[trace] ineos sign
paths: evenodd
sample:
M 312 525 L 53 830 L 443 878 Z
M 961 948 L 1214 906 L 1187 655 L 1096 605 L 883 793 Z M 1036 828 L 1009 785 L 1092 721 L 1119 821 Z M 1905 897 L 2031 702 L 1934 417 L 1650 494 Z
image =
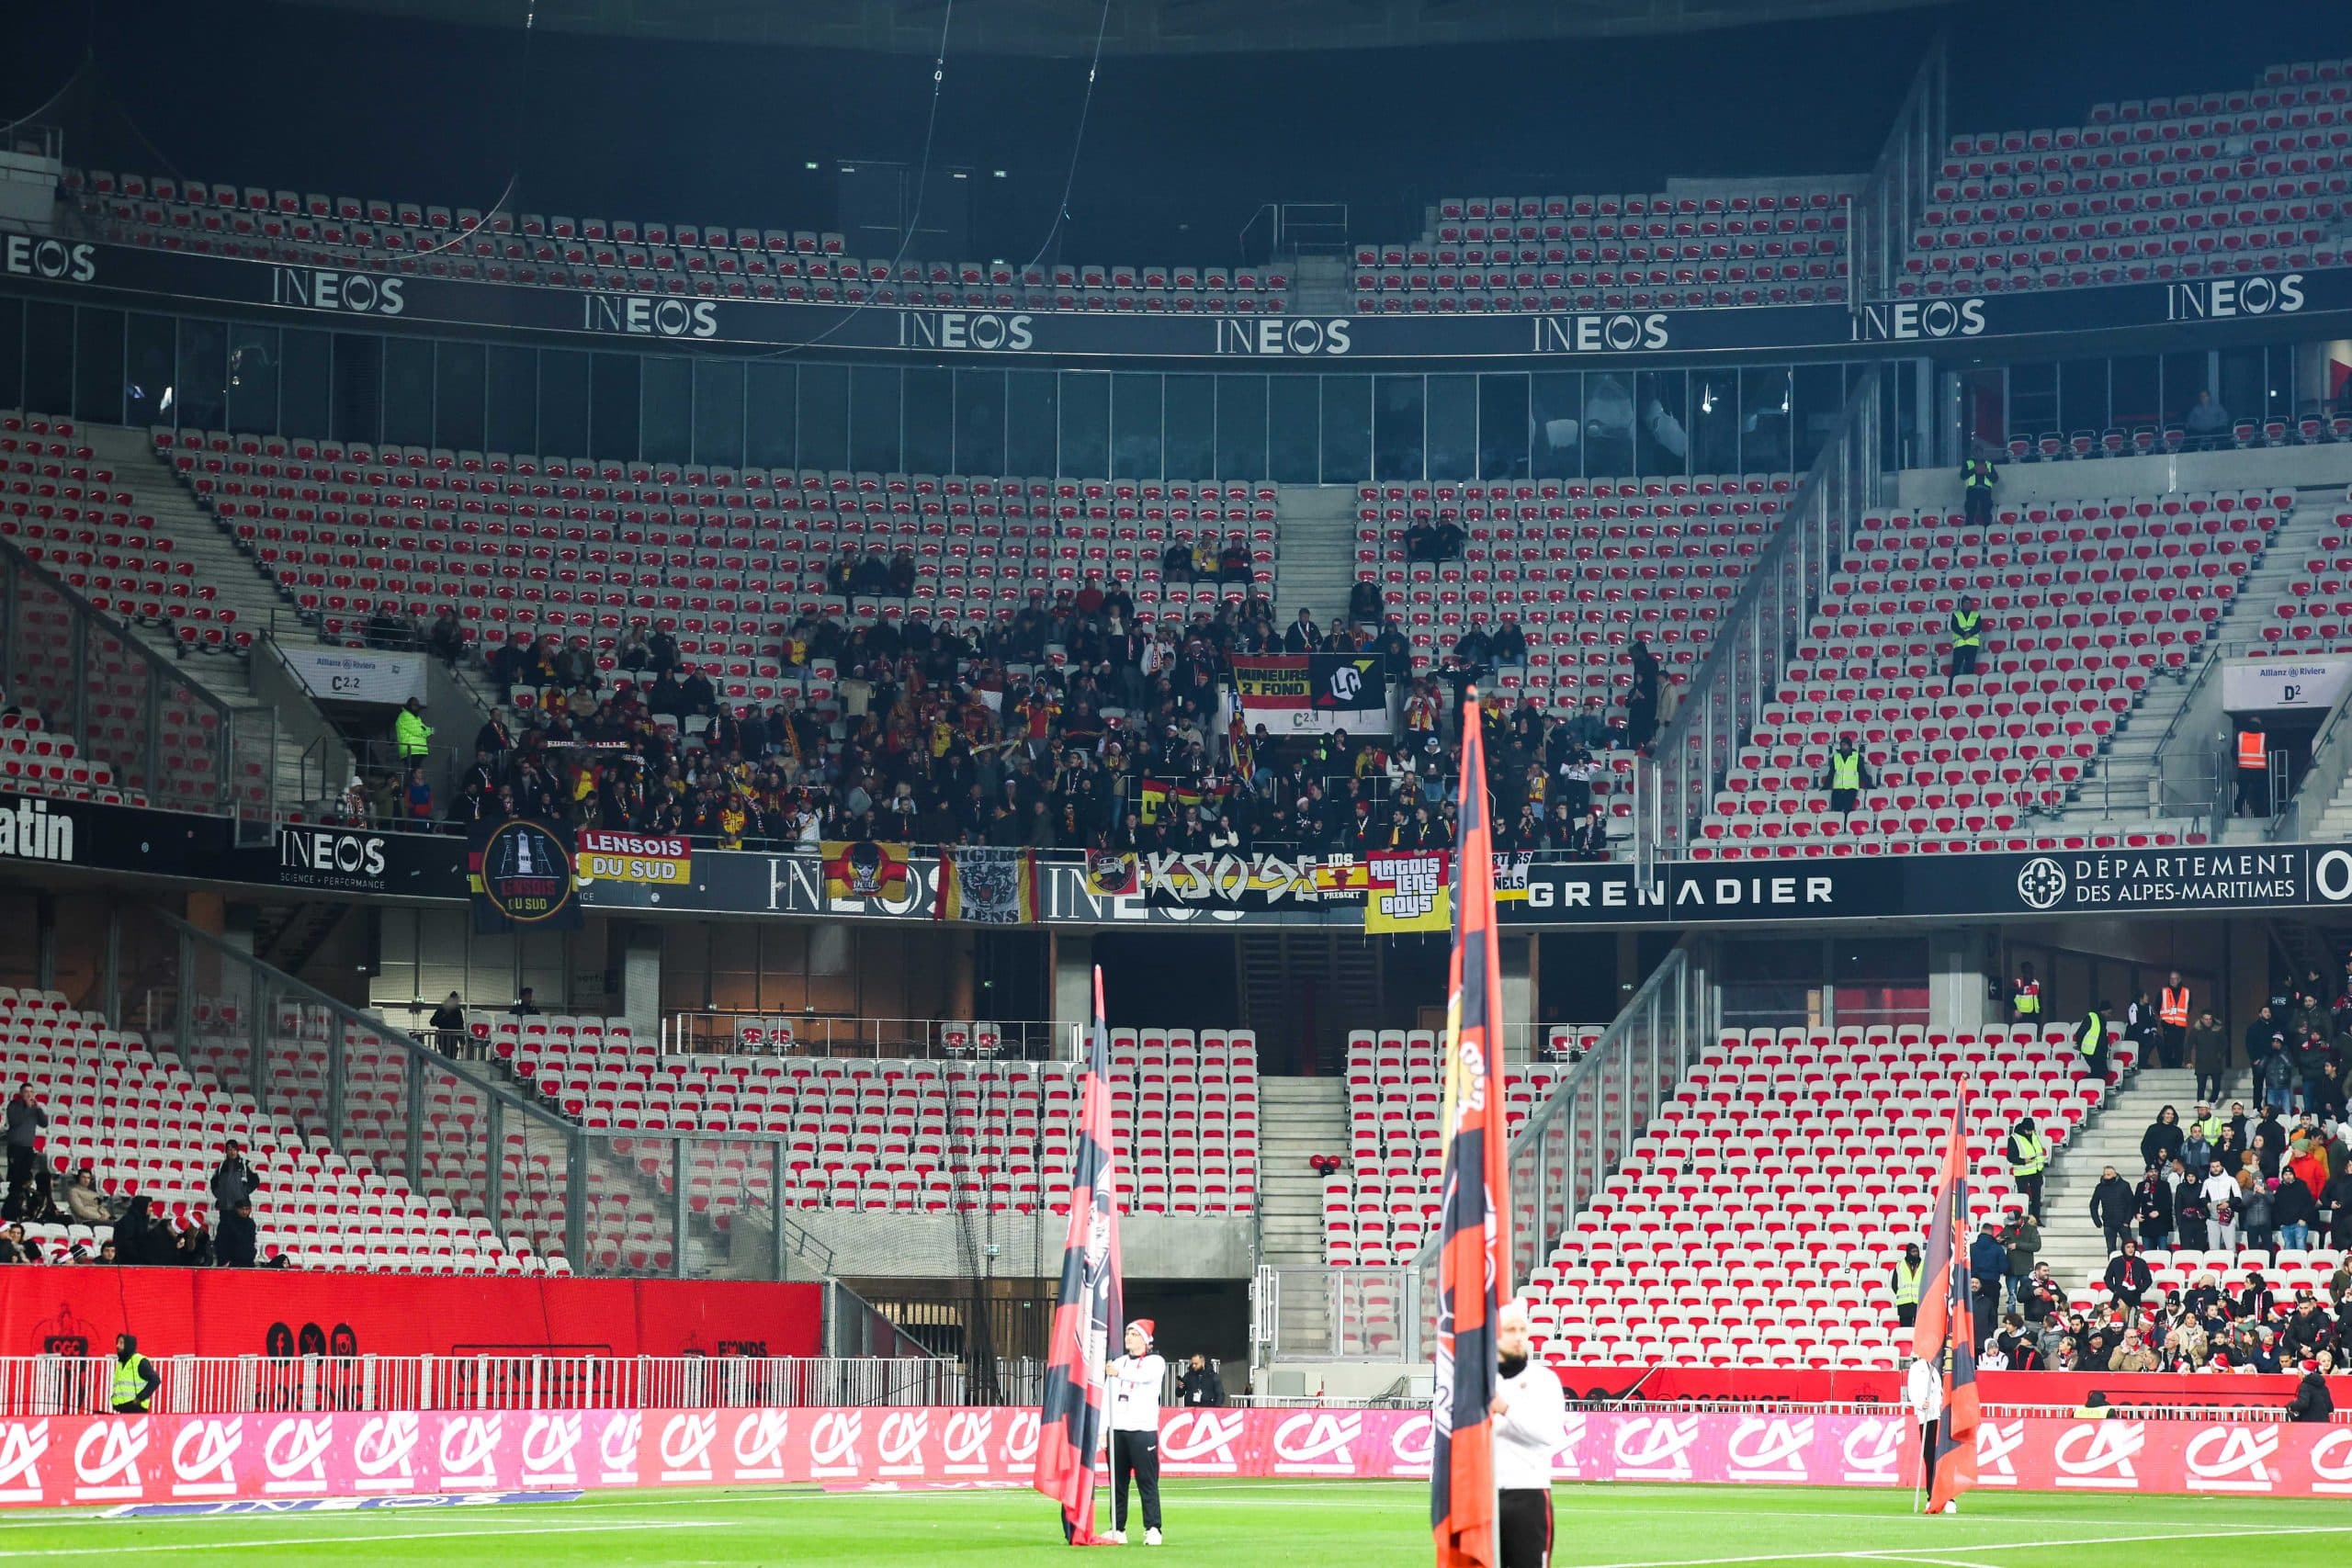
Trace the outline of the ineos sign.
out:
M 358 272 L 281 265 L 271 268 L 271 303 L 337 312 L 398 316 L 405 310 L 404 279 Z
M 1533 353 L 1544 354 L 1600 353 L 1664 349 L 1670 345 L 1668 317 L 1661 312 L 1646 313 L 1545 315 L 1533 318 Z
M 1890 342 L 1974 337 L 1985 332 L 1984 301 L 1973 299 L 1935 299 L 1865 306 L 1853 316 L 1852 339 L 1858 342 Z
M 1034 344 L 1031 315 L 940 310 L 899 310 L 899 347 L 991 352 L 1024 352 Z
M 2166 297 L 2167 321 L 2221 320 L 2300 311 L 2303 305 L 2303 273 L 2290 273 L 2275 278 L 2260 276 L 2215 278 L 2167 285 Z
M 1237 355 L 1258 356 L 1342 356 L 1351 353 L 1351 318 L 1267 318 L 1251 320 L 1222 319 L 1216 321 L 1216 353 L 1221 355 Z
M 53 281 L 91 282 L 96 273 L 94 246 L 22 234 L 11 234 L 0 239 L 0 272 Z
M 717 335 L 716 302 L 646 295 L 589 294 L 582 299 L 584 331 L 619 334 L 707 339 Z

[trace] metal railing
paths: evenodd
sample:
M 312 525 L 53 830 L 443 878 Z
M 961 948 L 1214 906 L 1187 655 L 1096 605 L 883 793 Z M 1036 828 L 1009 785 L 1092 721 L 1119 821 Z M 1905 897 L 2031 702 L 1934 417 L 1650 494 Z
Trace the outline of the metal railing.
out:
M 1759 721 L 1844 557 L 1857 516 L 1885 501 L 1888 479 L 1880 464 L 1883 376 L 1871 370 L 1848 399 L 1838 427 L 1794 492 L 1771 537 L 1751 566 L 1685 691 L 1679 709 L 1636 772 L 1634 863 L 1645 876 L 1656 858 L 1686 852 L 1738 750 Z
M 150 1358 L 160 1382 L 150 1404 L 154 1412 L 203 1415 L 304 1412 L 567 1410 L 959 1404 L 967 1402 L 967 1368 L 952 1359 L 903 1356 L 775 1358 L 700 1357 L 629 1358 L 498 1352 L 469 1355 L 266 1358 L 184 1356 Z M 90 1414 L 110 1409 L 111 1359 L 44 1355 L 0 1358 L 0 1417 Z M 1031 1403 L 1043 1371 L 1013 1364 L 999 1372 L 1007 1395 Z
M 1943 158 L 1950 98 L 1948 36 L 1939 32 L 1917 70 L 1860 194 L 1851 200 L 1848 236 L 1849 307 L 1859 312 L 1866 302 L 1891 298 L 1907 259 L 1917 221 L 1927 207 Z
M 808 1056 L 1054 1061 L 1067 1055 L 1051 1021 L 956 1021 L 841 1017 L 765 1010 L 706 1010 L 669 1013 L 661 1020 L 660 1047 L 662 1055 L 789 1055 Z
M 79 756 L 107 765 L 116 788 L 158 808 L 231 816 L 266 836 L 276 820 L 276 712 L 269 707 L 234 707 L 193 682 L 169 660 L 148 649 L 130 629 L 8 540 L 0 537 L 0 570 L 7 577 L 0 602 L 0 691 L 19 706 L 36 709 L 76 742 Z
M 1422 1273 L 1413 1266 L 1362 1265 L 1300 1268 L 1261 1267 L 1254 1279 L 1252 1292 L 1261 1364 L 1278 1360 L 1345 1359 L 1418 1365 L 1427 1362 Z

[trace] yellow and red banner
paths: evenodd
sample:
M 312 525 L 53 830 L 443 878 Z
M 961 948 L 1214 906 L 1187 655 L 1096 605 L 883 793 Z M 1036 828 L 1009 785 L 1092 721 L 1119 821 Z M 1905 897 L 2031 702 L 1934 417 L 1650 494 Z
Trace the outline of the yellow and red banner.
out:
M 862 840 L 822 841 L 820 848 L 824 868 L 824 894 L 828 899 L 904 896 L 909 874 L 910 846 L 904 843 Z
M 574 880 L 582 885 L 596 881 L 654 886 L 684 886 L 691 881 L 692 862 L 691 840 L 682 836 L 653 836 L 599 829 L 582 829 L 576 834 Z

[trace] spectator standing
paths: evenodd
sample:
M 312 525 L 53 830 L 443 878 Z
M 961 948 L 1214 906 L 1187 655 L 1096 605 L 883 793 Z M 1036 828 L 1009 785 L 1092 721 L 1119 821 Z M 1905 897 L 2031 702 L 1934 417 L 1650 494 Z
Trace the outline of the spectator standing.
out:
M 1962 479 L 1965 524 L 1980 533 L 1990 525 L 1994 491 L 1998 482 L 1997 471 L 1984 447 L 1978 445 L 1962 463 Z
M 224 1144 L 223 1156 L 210 1179 L 209 1188 L 217 1206 L 223 1214 L 231 1213 L 262 1185 L 257 1174 L 244 1156 L 243 1145 L 234 1139 Z
M 2033 1214 L 2012 1210 L 2010 1220 L 2001 1234 L 2007 1252 L 2009 1272 L 2006 1282 L 2005 1305 L 2013 1308 L 2017 1305 L 2018 1293 L 2035 1270 L 2041 1246 L 2040 1224 Z
M 1633 676 L 1627 701 L 1627 746 L 1634 750 L 1645 750 L 1655 735 L 1657 720 L 1662 668 L 1644 637 L 1636 637 L 1628 649 L 1627 658 Z
M 2208 1103 L 2220 1098 L 2222 1083 L 2229 1070 L 2231 1043 L 2210 1008 L 2200 1012 L 2188 1037 L 2188 1053 L 2196 1075 L 2196 1095 Z
M 2174 1191 L 2164 1177 L 2161 1167 L 2151 1163 L 2136 1190 L 2135 1213 L 2141 1243 L 2143 1248 L 2157 1250 L 2168 1249 L 2175 1221 Z
M 2230 431 L 2231 423 L 2226 409 L 2213 395 L 2210 389 L 2200 389 L 2195 401 L 2185 413 L 2184 426 L 2191 446 L 2207 447 L 2218 446 Z
M 2301 1362 L 2301 1375 L 2295 1396 L 2287 1408 L 2286 1420 L 2294 1423 L 2329 1423 L 2334 1414 L 2332 1396 L 2317 1359 Z
M 467 1025 L 460 994 L 453 990 L 445 1000 L 429 1017 L 428 1025 L 435 1032 L 435 1046 L 446 1055 L 455 1060 L 461 1055 L 467 1041 Z
M 7 1181 L 9 1188 L 31 1179 L 38 1160 L 37 1139 L 51 1121 L 48 1112 L 36 1096 L 30 1083 L 26 1080 L 9 1101 L 6 1117 Z
M 2209 1239 L 2212 1250 L 2234 1252 L 2238 1246 L 2238 1205 L 2241 1194 L 2236 1179 L 2226 1173 L 2221 1158 L 2210 1161 L 2209 1173 L 2199 1188 L 2207 1213 Z
M 2317 1214 L 2317 1203 L 2310 1189 L 2302 1180 L 2290 1176 L 2274 1183 L 2271 1196 L 2272 1222 L 2276 1230 L 2278 1244 L 2281 1249 L 2301 1250 L 2308 1247 L 2312 1242 L 2311 1226 Z
M 1988 1219 L 1984 1222 L 1978 1237 L 1971 1244 L 1969 1260 L 1972 1278 L 1972 1309 L 1978 1343 L 1991 1336 L 2003 1296 L 2007 1271 L 2007 1250 L 1998 1236 L 1996 1223 Z
M 219 1220 L 214 1243 L 214 1258 L 219 1267 L 251 1268 L 255 1267 L 257 1255 L 257 1226 L 254 1218 L 251 1198 L 243 1198 Z
M 2088 1205 L 2090 1216 L 2102 1230 L 2107 1251 L 2113 1256 L 2129 1240 L 2137 1213 L 2137 1206 L 2132 1187 L 2121 1179 L 2112 1164 L 2103 1167 L 2100 1179 L 2094 1189 Z
M 2143 1134 L 2140 1146 L 2144 1165 L 2152 1171 L 2162 1172 L 2169 1162 L 2180 1154 L 2186 1134 L 2178 1123 L 2177 1110 L 2171 1105 L 2165 1105 Z

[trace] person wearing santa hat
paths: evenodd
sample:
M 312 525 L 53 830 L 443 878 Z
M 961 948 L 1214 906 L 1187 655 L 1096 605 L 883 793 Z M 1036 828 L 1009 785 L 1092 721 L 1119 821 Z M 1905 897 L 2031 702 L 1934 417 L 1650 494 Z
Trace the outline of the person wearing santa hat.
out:
M 1158 1443 L 1160 1393 L 1166 1381 L 1167 1364 L 1151 1348 L 1156 1327 L 1152 1319 L 1136 1319 L 1126 1326 L 1124 1342 L 1125 1354 L 1111 1361 L 1106 1371 L 1111 1393 L 1114 1527 L 1108 1540 L 1125 1545 L 1130 1476 L 1139 1491 L 1146 1546 L 1159 1546 L 1162 1543 Z

